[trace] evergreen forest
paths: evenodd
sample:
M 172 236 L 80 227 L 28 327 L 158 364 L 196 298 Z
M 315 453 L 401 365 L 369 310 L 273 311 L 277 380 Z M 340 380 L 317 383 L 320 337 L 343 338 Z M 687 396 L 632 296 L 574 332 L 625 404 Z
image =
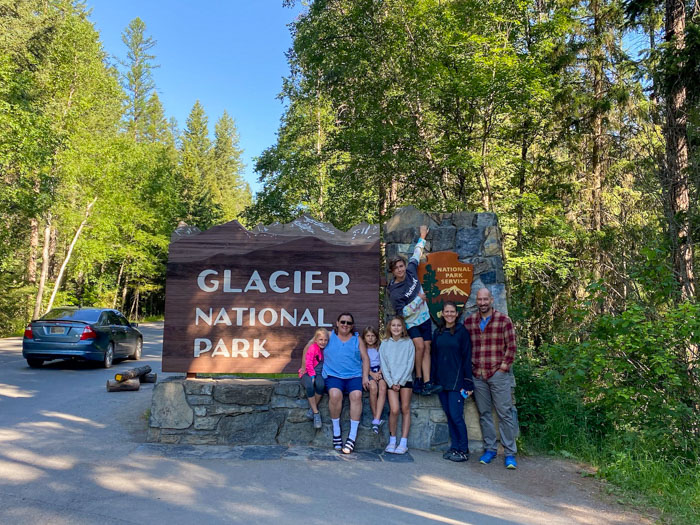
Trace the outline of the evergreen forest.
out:
M 520 340 L 516 372 L 522 451 L 576 458 L 593 464 L 622 501 L 655 507 L 662 521 L 697 524 L 700 513 L 700 321 L 696 242 L 700 233 L 700 3 L 679 0 L 313 0 L 290 26 L 294 43 L 288 51 L 289 72 L 281 86 L 282 117 L 276 142 L 259 154 L 255 167 L 262 188 L 254 197 L 245 181 L 235 121 L 224 112 L 211 129 L 205 109 L 196 101 L 182 130 L 165 113 L 152 80 L 158 53 L 144 23 L 138 17 L 123 30 L 123 53 L 117 61 L 107 55 L 82 3 L 73 0 L 0 0 L 0 332 L 9 336 L 54 305 L 77 304 L 117 307 L 134 320 L 163 315 L 165 262 L 170 235 L 180 222 L 203 229 L 234 219 L 251 228 L 257 223 L 288 222 L 304 212 L 345 229 L 359 222 L 381 223 L 399 207 L 410 204 L 426 211 L 491 211 L 498 214 L 503 236 L 510 311 Z

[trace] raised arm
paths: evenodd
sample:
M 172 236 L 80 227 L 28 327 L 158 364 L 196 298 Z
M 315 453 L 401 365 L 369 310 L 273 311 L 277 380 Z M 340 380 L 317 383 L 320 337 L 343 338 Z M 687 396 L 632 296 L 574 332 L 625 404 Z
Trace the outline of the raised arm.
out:
M 426 237 L 429 230 L 426 225 L 420 225 L 420 236 L 417 242 L 412 255 L 409 260 L 409 265 L 413 263 L 416 267 L 419 264 L 425 244 Z

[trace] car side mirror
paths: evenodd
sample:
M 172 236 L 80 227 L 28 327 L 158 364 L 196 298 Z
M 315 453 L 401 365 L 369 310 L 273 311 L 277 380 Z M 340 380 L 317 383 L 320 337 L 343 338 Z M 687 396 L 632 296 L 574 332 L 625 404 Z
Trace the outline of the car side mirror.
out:
M 138 323 L 130 323 L 132 327 L 136 328 L 138 327 Z

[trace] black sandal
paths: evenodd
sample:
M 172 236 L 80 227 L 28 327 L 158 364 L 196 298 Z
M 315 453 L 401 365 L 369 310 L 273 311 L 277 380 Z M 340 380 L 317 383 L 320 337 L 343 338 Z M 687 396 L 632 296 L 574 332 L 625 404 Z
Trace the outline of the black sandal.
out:
M 333 446 L 336 451 L 341 451 L 342 447 L 342 436 L 338 435 L 339 436 L 333 436 Z
M 343 448 L 342 447 L 342 452 L 345 454 L 350 454 L 354 451 L 355 441 L 352 439 L 348 438 Z

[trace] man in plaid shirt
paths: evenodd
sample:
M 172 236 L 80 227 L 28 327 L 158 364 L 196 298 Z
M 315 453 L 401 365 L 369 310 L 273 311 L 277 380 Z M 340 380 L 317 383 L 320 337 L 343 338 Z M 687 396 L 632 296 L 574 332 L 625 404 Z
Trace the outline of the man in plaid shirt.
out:
M 513 469 L 518 468 L 515 456 L 517 450 L 515 441 L 517 433 L 511 389 L 512 385 L 511 366 L 514 360 L 516 349 L 516 342 L 513 324 L 509 317 L 493 308 L 494 298 L 488 288 L 481 288 L 477 293 L 477 303 L 478 311 L 465 319 L 464 324 L 471 337 L 474 387 L 474 396 L 480 415 L 480 422 L 485 450 L 479 461 L 483 464 L 489 464 L 497 455 L 496 433 L 491 408 L 495 408 L 499 421 L 499 431 L 501 443 L 504 449 L 506 468 Z

